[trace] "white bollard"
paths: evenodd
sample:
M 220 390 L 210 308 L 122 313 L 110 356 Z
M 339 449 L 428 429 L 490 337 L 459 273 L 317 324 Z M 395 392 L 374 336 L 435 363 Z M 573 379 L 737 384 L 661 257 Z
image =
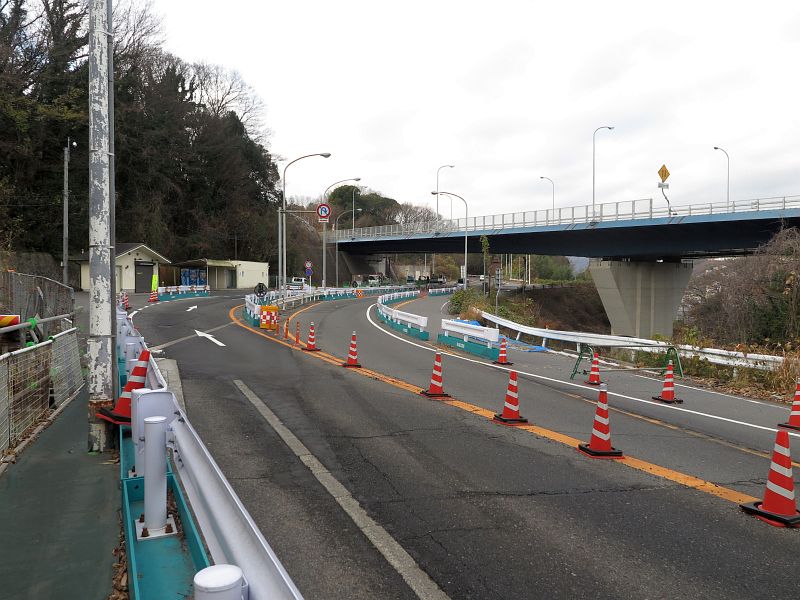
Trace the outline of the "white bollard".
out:
M 242 600 L 243 574 L 242 570 L 234 565 L 220 564 L 207 567 L 194 575 L 194 600 Z
M 167 519 L 166 504 L 167 485 L 166 476 L 166 416 L 152 416 L 144 419 L 145 455 L 144 495 L 145 511 L 145 527 L 152 532 L 165 529 Z

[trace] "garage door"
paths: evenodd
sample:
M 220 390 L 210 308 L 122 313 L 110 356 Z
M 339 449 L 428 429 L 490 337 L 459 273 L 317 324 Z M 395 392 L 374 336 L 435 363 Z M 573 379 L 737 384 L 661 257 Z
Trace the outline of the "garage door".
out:
M 146 293 L 151 291 L 151 287 L 154 263 L 152 262 L 136 261 L 134 265 L 135 267 L 135 293 Z

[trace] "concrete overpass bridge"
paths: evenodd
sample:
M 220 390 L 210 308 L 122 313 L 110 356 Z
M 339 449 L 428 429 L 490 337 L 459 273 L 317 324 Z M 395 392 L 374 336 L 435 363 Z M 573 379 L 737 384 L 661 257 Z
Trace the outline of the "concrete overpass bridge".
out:
M 331 236 L 352 265 L 362 258 L 373 265 L 382 263 L 374 257 L 392 253 L 463 253 L 465 235 L 469 253 L 481 253 L 480 237 L 488 236 L 492 253 L 563 255 L 595 258 L 590 269 L 615 334 L 648 337 L 654 334 L 671 335 L 673 320 L 692 271 L 691 259 L 748 254 L 766 242 L 782 228 L 800 225 L 800 196 L 781 197 L 676 206 L 669 209 L 662 203 L 649 199 L 610 203 L 582 206 L 403 224 L 341 230 Z

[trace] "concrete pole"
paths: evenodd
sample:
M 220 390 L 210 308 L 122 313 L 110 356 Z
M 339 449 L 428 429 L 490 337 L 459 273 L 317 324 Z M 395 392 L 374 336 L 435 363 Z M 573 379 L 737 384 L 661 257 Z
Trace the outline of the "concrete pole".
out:
M 69 194 L 68 172 L 70 157 L 70 147 L 71 141 L 68 136 L 66 146 L 64 150 L 63 195 L 63 232 L 62 257 L 63 266 L 62 281 L 65 285 L 69 285 L 68 276 L 68 231 L 69 227 L 68 218 Z
M 89 429 L 88 444 L 91 451 L 104 451 L 107 446 L 107 424 L 94 416 L 99 408 L 112 400 L 112 381 L 113 375 L 111 361 L 112 320 L 111 287 L 109 167 L 108 62 L 108 46 L 106 37 L 108 29 L 108 0 L 89 0 L 89 181 L 89 263 L 90 271 L 89 336 L 87 346 L 89 374 L 88 382 L 89 398 Z
M 112 399 L 120 393 L 119 386 L 117 359 L 116 316 L 116 260 L 115 209 L 116 201 L 115 178 L 115 112 L 114 67 L 113 0 L 108 0 L 107 11 L 108 33 L 107 37 L 108 67 L 108 100 L 109 122 L 109 156 L 110 242 L 111 270 L 110 269 L 112 318 L 111 360 L 112 382 Z
M 324 289 L 326 286 L 326 261 L 327 239 L 327 222 L 323 222 L 323 229 L 322 252 L 322 264 L 321 287 Z

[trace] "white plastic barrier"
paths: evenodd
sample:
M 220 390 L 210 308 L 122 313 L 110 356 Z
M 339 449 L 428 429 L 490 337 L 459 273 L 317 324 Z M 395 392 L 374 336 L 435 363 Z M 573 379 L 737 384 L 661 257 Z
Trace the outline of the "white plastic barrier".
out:
M 458 286 L 442 288 L 432 288 L 428 290 L 428 295 L 442 295 L 453 294 L 461 288 Z
M 428 317 L 418 315 L 394 309 L 386 305 L 385 303 L 400 299 L 419 297 L 420 293 L 417 289 L 412 291 L 397 292 L 383 295 L 378 298 L 377 309 L 383 316 L 393 321 L 413 326 L 423 331 L 428 327 Z
M 573 332 L 536 328 L 519 324 L 483 311 L 479 311 L 483 318 L 505 328 L 536 337 L 540 337 L 544 340 L 551 339 L 596 347 L 633 347 L 646 352 L 662 352 L 672 345 L 662 341 L 639 338 L 579 332 Z M 763 370 L 773 370 L 783 363 L 783 356 L 752 354 L 709 348 L 703 348 L 686 345 L 674 345 L 681 357 L 697 357 L 714 364 Z
M 453 320 L 442 319 L 441 327 L 445 335 L 455 335 L 463 337 L 466 342 L 469 337 L 490 343 L 495 343 L 499 341 L 499 330 L 495 328 L 489 328 Z

